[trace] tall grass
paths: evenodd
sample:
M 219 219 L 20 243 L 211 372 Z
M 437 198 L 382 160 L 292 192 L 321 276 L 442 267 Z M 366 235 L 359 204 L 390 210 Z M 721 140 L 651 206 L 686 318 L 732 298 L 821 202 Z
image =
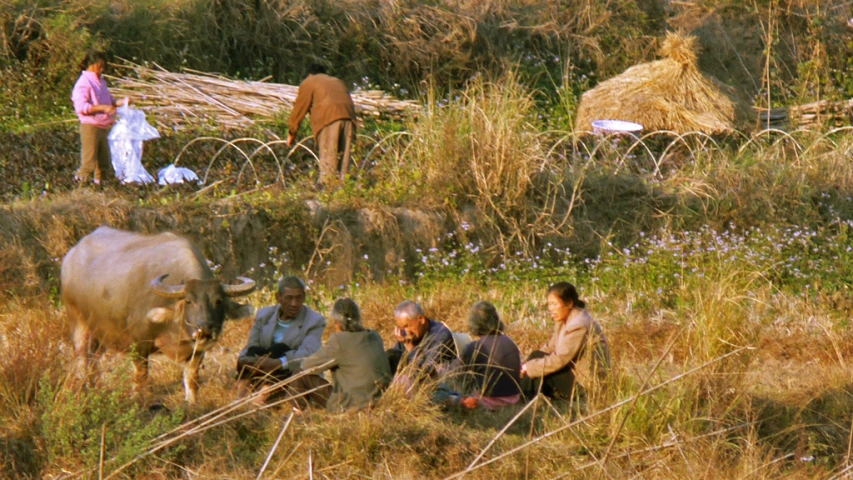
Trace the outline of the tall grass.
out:
M 766 37 L 740 34 L 744 31 L 758 31 L 770 15 L 777 29 L 768 52 L 775 72 L 770 84 L 775 101 L 806 101 L 842 97 L 853 89 L 845 59 L 850 49 L 844 42 L 843 2 L 781 1 L 778 5 L 743 1 L 726 2 L 719 8 L 711 4 L 660 5 L 632 0 L 591 0 L 558 5 L 545 1 L 440 2 L 351 0 L 336 2 L 324 0 L 277 1 L 198 0 L 125 2 L 68 0 L 31 2 L 15 0 L 0 5 L 0 74 L 7 87 L 2 93 L 2 129 L 18 130 L 32 124 L 72 118 L 68 97 L 84 50 L 90 47 L 104 48 L 118 56 L 142 62 L 153 62 L 172 70 L 184 67 L 258 79 L 270 76 L 278 82 L 298 83 L 305 64 L 322 60 L 351 85 L 376 85 L 402 95 L 415 94 L 429 77 L 443 87 L 458 88 L 474 73 L 502 74 L 509 64 L 540 90 L 555 93 L 555 77 L 571 79 L 565 88 L 576 96 L 585 88 L 652 57 L 656 41 L 669 28 L 679 28 L 697 33 L 709 52 L 700 59 L 703 69 L 738 88 L 744 98 L 759 95 Z
M 260 187 L 228 184 L 220 190 L 68 192 L 70 185 L 52 189 L 40 200 L 24 194 L 0 210 L 0 351 L 0 477 L 37 478 L 69 471 L 95 476 L 103 444 L 106 474 L 158 442 L 157 434 L 232 403 L 234 356 L 248 336 L 249 323 L 228 323 L 218 346 L 206 357 L 200 406 L 183 406 L 177 366 L 155 359 L 151 392 L 134 400 L 121 374 L 126 358 L 105 354 L 98 364 L 104 375 L 87 390 L 71 391 L 62 383 L 72 356 L 64 316 L 57 304 L 58 259 L 76 240 L 101 222 L 146 231 L 177 229 L 197 240 L 222 274 L 248 273 L 259 280 L 310 268 L 309 304 L 324 312 L 337 296 L 351 296 L 361 305 L 366 324 L 391 342 L 393 306 L 407 297 L 421 302 L 429 315 L 463 331 L 471 303 L 492 300 L 524 354 L 540 346 L 551 332 L 543 301 L 547 284 L 566 279 L 578 284 L 591 312 L 603 325 L 614 351 L 614 368 L 606 386 L 575 406 L 540 401 L 509 424 L 521 407 L 498 413 L 447 411 L 429 403 L 425 391 L 411 398 L 392 390 L 373 411 L 333 415 L 314 410 L 293 418 L 270 460 L 268 476 L 438 478 L 466 471 L 470 478 L 794 477 L 821 478 L 849 469 L 851 403 L 849 329 L 853 204 L 853 168 L 847 158 L 853 142 L 850 129 L 827 132 L 760 133 L 748 138 L 710 139 L 699 134 L 675 139 L 652 134 L 641 143 L 610 138 L 581 138 L 575 131 L 544 131 L 552 126 L 528 77 L 512 73 L 474 76 L 448 96 L 432 88 L 420 118 L 405 125 L 371 125 L 358 148 L 365 167 L 340 192 L 316 194 L 298 172 L 282 187 L 278 169 L 257 160 Z M 150 455 L 137 468 L 162 477 L 255 478 L 291 411 L 285 408 L 253 412 L 241 406 L 223 425 L 183 439 L 162 455 Z M 445 30 L 423 26 L 406 32 L 405 7 L 421 12 L 415 22 L 468 22 L 431 5 L 380 4 L 398 36 L 368 46 L 380 50 L 391 44 L 421 61 L 443 46 L 413 41 Z M 599 29 L 604 7 L 629 3 L 577 2 L 569 9 L 547 15 L 574 15 L 570 28 Z M 250 5 L 219 2 L 216 8 L 235 9 L 222 28 L 255 22 L 263 39 L 273 35 Z M 308 2 L 291 4 L 293 18 L 310 19 L 320 11 L 344 25 L 343 5 Z M 477 2 L 457 6 L 487 16 L 525 7 L 497 1 L 482 7 Z M 242 166 L 236 151 L 213 176 L 234 181 Z M 42 156 L 71 164 L 68 145 L 45 147 L 36 139 Z M 187 159 L 193 168 L 205 168 L 217 148 L 202 147 Z M 29 159 L 6 141 L 1 161 L 20 167 Z M 141 407 L 154 400 L 185 416 L 157 416 Z M 251 298 L 256 307 L 275 301 L 269 286 Z M 333 44 L 334 29 L 317 38 L 321 49 Z M 184 145 L 171 144 L 155 151 L 164 159 Z M 248 48 L 225 34 L 221 48 Z M 109 15 L 143 15 L 128 4 Z M 258 8 L 281 13 L 276 3 L 260 2 Z M 47 183 L 39 172 L 29 186 Z M 559 25 L 548 38 L 563 39 Z M 463 61 L 446 67 L 458 74 Z
M 366 324 L 390 340 L 392 307 L 405 298 L 418 299 L 430 315 L 464 331 L 468 306 L 481 298 L 495 303 L 514 338 L 526 353 L 547 339 L 550 326 L 544 311 L 544 293 L 549 282 L 566 278 L 578 284 L 592 314 L 603 324 L 614 351 L 614 368 L 605 389 L 578 406 L 539 404 L 525 412 L 486 452 L 480 462 L 492 462 L 469 473 L 472 478 L 569 475 L 581 478 L 634 475 L 676 478 L 706 475 L 723 478 L 744 475 L 773 479 L 780 475 L 824 476 L 843 467 L 850 409 L 845 324 L 847 317 L 826 300 L 825 292 L 842 287 L 847 266 L 832 259 L 852 246 L 844 229 L 754 229 L 741 233 L 707 229 L 690 232 L 666 228 L 648 232 L 632 247 L 606 248 L 599 258 L 587 259 L 557 246 L 535 258 L 511 253 L 499 265 L 482 261 L 476 241 L 459 245 L 455 235 L 444 235 L 434 251 L 426 252 L 417 283 L 389 278 L 381 283 L 360 279 L 341 288 L 312 284 L 308 302 L 323 310 L 338 296 L 351 296 L 361 305 Z M 58 386 L 70 356 L 59 309 L 41 307 L 36 299 L 32 304 L 7 304 L 0 319 L 6 355 L 0 360 L 4 377 L 3 435 L 7 438 L 1 459 L 18 476 L 43 476 L 61 465 L 97 471 L 101 425 L 131 425 L 133 433 L 163 431 L 145 411 L 136 408 L 120 377 L 105 376 L 81 397 Z M 308 475 L 309 459 L 315 475 L 435 478 L 462 472 L 519 410 L 498 413 L 445 411 L 429 404 L 426 394 L 410 398 L 391 391 L 373 411 L 332 415 L 315 410 L 293 419 L 266 470 L 274 476 Z M 276 409 L 248 414 L 178 443 L 180 455 L 148 457 L 144 469 L 172 478 L 186 468 L 200 476 L 254 478 L 289 412 Z M 219 347 L 211 351 L 202 375 L 203 404 L 186 411 L 186 422 L 233 401 L 233 355 L 242 346 L 250 324 L 228 324 Z M 177 411 L 182 405 L 178 368 L 161 368 L 157 359 L 151 395 Z M 106 474 L 122 462 L 122 452 L 142 451 L 152 444 L 144 435 L 133 440 L 107 437 Z M 71 399 L 109 406 L 67 416 Z M 124 357 L 106 356 L 99 368 L 120 372 Z M 817 242 L 824 246 L 816 255 L 795 257 L 792 252 Z M 272 292 L 265 290 L 251 298 L 258 305 L 272 302 Z M 36 354 L 34 343 L 60 353 L 45 358 Z M 662 388 L 638 396 L 639 392 L 691 372 Z M 570 429 L 567 422 L 592 415 Z M 805 287 L 820 280 L 823 289 Z M 518 452 L 497 458 L 534 440 Z M 44 373 L 55 380 L 38 383 Z M 67 449 L 64 438 L 80 448 Z M 749 348 L 719 361 L 743 346 Z

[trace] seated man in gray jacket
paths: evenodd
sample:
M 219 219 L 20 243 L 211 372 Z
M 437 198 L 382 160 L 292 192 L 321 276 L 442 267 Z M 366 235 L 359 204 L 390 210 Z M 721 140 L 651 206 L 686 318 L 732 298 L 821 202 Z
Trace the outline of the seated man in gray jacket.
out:
M 322 343 L 321 339 L 326 323 L 324 316 L 304 305 L 306 286 L 302 280 L 294 276 L 287 276 L 278 281 L 277 299 L 278 305 L 261 308 L 257 313 L 247 344 L 241 352 L 237 361 L 238 384 L 238 395 L 246 395 L 249 385 L 256 386 L 262 383 L 273 383 L 289 376 L 302 358 L 308 357 L 318 351 Z

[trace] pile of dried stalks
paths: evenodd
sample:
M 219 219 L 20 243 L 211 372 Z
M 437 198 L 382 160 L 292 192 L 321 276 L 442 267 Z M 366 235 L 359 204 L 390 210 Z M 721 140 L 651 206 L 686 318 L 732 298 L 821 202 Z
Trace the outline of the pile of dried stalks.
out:
M 680 134 L 692 131 L 698 131 L 711 134 L 732 132 L 735 127 L 735 104 L 714 82 L 699 71 L 697 65 L 696 38 L 668 32 L 661 50 L 664 59 L 634 66 L 617 76 L 601 83 L 593 89 L 583 94 L 578 112 L 577 129 L 592 131 L 593 120 L 625 120 L 642 124 L 646 131 L 669 130 Z
M 849 125 L 853 116 L 853 99 L 837 101 L 822 100 L 806 104 L 787 107 L 774 108 L 769 111 L 765 109 L 760 112 L 760 128 L 776 128 L 786 130 L 796 128 L 815 129 L 823 126 L 838 127 Z
M 254 124 L 257 119 L 271 118 L 291 108 L 299 90 L 297 86 L 256 81 L 233 80 L 222 76 L 190 70 L 185 73 L 170 72 L 158 66 L 150 68 L 125 61 L 114 68 L 126 74 L 120 77 L 110 77 L 112 93 L 118 98 L 129 97 L 136 105 L 149 113 L 149 119 L 164 127 L 180 128 L 188 124 L 212 123 L 225 128 L 244 128 Z M 397 99 L 380 90 L 353 91 L 352 96 L 358 115 L 385 115 L 398 118 L 419 110 L 418 102 Z

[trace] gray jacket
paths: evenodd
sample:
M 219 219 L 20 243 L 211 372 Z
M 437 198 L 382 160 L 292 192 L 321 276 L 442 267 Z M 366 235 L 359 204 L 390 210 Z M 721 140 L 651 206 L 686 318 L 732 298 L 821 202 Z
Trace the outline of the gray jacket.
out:
M 293 349 L 284 354 L 288 362 L 307 357 L 317 352 L 322 343 L 322 336 L 327 320 L 319 313 L 304 305 L 301 311 L 293 320 L 291 325 L 286 332 L 282 342 Z M 250 347 L 257 346 L 267 349 L 271 347 L 273 340 L 273 333 L 279 316 L 280 306 L 276 305 L 259 309 L 247 343 L 239 356 L 243 356 Z
M 336 332 L 329 337 L 327 342 L 316 354 L 302 360 L 302 369 L 305 370 L 329 363 L 319 371 L 331 369 L 333 391 L 328 400 L 327 409 L 333 411 L 365 407 L 380 396 L 391 380 L 390 366 L 384 348 L 383 340 L 377 332 L 372 330 L 356 332 Z

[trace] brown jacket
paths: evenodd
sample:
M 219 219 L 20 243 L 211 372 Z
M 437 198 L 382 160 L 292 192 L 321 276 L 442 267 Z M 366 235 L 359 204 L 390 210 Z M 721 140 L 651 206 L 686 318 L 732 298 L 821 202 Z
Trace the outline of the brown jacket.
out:
M 343 119 L 356 120 L 355 107 L 347 87 L 340 79 L 324 74 L 314 74 L 308 76 L 299 86 L 298 93 L 292 109 L 289 121 L 289 134 L 295 135 L 305 115 L 310 112 L 310 119 L 313 132 L 315 136 L 325 127 L 335 121 Z
M 528 375 L 532 378 L 546 376 L 561 369 L 570 363 L 574 363 L 573 371 L 578 382 L 589 388 L 594 378 L 601 379 L 606 373 L 610 366 L 611 358 L 609 346 L 600 326 L 584 309 L 574 308 L 565 322 L 556 324 L 553 335 L 547 344 L 540 349 L 548 356 L 526 362 Z

